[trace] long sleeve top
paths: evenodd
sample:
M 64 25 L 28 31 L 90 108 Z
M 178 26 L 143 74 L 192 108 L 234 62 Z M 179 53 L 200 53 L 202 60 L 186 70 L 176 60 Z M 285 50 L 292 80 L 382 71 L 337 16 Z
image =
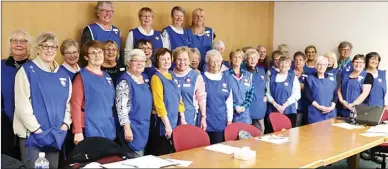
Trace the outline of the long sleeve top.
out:
M 287 99 L 289 105 L 296 103 L 301 97 L 300 83 L 299 82 L 297 77 L 295 76 L 293 83 L 292 92 L 291 96 Z M 267 90 L 266 91 L 266 95 L 268 99 L 268 102 L 272 103 L 274 101 L 274 97 L 273 99 L 270 88 L 270 80 L 268 80 L 266 86 Z M 275 82 L 283 82 L 287 79 L 288 73 L 286 74 L 279 74 L 279 73 L 276 75 Z

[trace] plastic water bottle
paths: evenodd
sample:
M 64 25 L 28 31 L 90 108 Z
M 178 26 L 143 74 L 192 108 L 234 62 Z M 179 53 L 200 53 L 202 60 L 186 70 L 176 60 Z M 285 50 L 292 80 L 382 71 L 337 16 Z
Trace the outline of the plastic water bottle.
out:
M 48 169 L 49 167 L 49 161 L 45 158 L 45 154 L 44 152 L 40 152 L 39 154 L 39 158 L 36 160 L 35 165 L 35 169 Z

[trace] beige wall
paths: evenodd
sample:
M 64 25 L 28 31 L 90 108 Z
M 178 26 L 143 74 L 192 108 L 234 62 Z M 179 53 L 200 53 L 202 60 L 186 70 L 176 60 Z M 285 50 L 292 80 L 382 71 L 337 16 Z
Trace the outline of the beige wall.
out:
M 213 28 L 217 35 L 216 39 L 222 40 L 226 43 L 227 53 L 232 49 L 241 48 L 248 45 L 255 46 L 259 44 L 263 44 L 269 47 L 269 51 L 272 51 L 273 35 L 273 2 L 114 2 L 115 10 L 113 24 L 119 27 L 122 33 L 121 37 L 123 46 L 129 30 L 139 25 L 137 14 L 138 10 L 142 7 L 148 6 L 154 10 L 155 14 L 153 28 L 159 31 L 171 23 L 170 14 L 171 8 L 178 5 L 186 8 L 185 26 L 189 26 L 191 21 L 191 12 L 198 7 L 203 8 L 206 12 L 206 25 Z M 9 46 L 8 37 L 13 30 L 22 29 L 28 32 L 35 38 L 40 32 L 49 31 L 56 33 L 60 42 L 67 38 L 71 38 L 80 41 L 81 31 L 88 24 L 95 21 L 94 12 L 95 2 L 2 2 L 2 57 L 3 58 L 7 57 L 9 53 Z M 58 53 L 57 61 L 62 62 L 62 59 Z M 223 56 L 226 60 L 227 55 Z

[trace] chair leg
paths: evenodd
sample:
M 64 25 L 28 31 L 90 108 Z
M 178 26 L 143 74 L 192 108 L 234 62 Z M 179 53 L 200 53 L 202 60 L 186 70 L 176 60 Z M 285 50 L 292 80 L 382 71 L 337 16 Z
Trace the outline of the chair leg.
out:
M 383 160 L 381 165 L 381 169 L 386 169 L 386 160 L 385 162 L 386 158 L 386 155 L 384 154 L 382 154 Z

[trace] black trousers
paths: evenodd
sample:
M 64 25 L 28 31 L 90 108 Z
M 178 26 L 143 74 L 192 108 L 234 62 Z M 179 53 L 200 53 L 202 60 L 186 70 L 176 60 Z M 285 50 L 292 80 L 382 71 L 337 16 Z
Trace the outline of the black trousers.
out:
M 208 134 L 210 139 L 211 144 L 215 144 L 220 143 L 224 141 L 224 131 L 212 131 L 214 132 L 207 131 Z

